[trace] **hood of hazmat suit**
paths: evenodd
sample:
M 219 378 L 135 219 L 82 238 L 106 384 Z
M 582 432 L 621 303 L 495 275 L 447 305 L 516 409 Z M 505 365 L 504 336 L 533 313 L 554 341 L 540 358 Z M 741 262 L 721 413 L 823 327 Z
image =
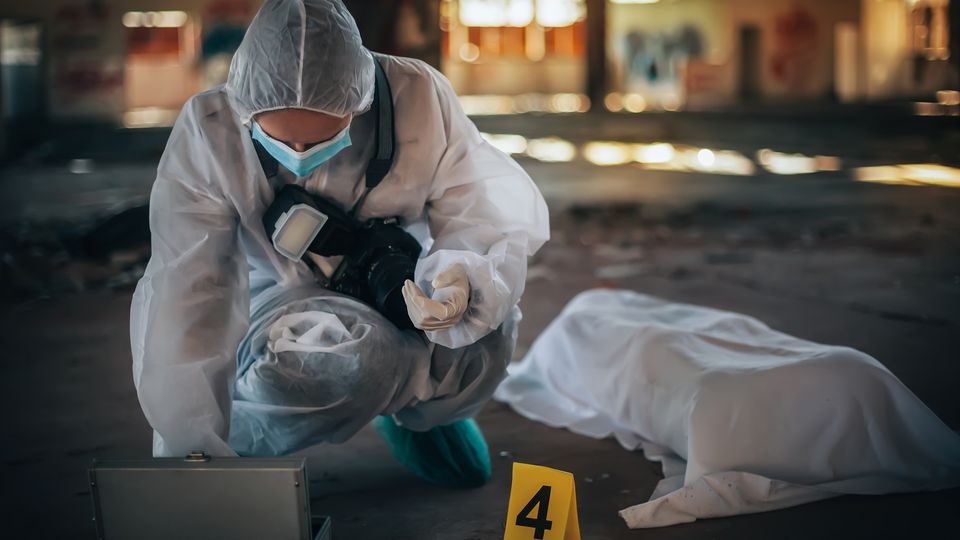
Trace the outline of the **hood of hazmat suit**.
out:
M 247 32 L 231 63 L 226 88 L 243 123 L 247 125 L 254 114 L 285 108 L 302 108 L 340 117 L 366 110 L 372 100 L 374 89 L 374 65 L 371 53 L 363 46 L 353 18 L 339 1 L 315 1 L 280 1 L 266 2 Z
M 380 385 L 390 389 L 391 410 L 420 402 L 424 407 L 409 413 L 423 429 L 449 420 L 441 407 L 426 407 L 443 393 L 461 405 L 470 400 L 453 395 L 483 386 L 453 379 L 433 380 L 430 359 L 437 351 L 494 350 L 482 344 L 507 325 L 524 288 L 528 258 L 549 238 L 548 211 L 538 188 L 513 160 L 487 143 L 462 110 L 450 84 L 438 71 L 418 60 L 376 54 L 389 81 L 395 106 L 396 150 L 394 164 L 382 183 L 370 192 L 357 218 L 396 218 L 424 247 L 415 271 L 415 282 L 428 296 L 434 293 L 431 283 L 439 273 L 459 263 L 466 271 L 472 292 L 464 318 L 454 326 L 394 340 L 365 339 L 380 325 L 376 311 L 350 298 L 296 304 L 309 312 L 282 319 L 292 326 L 264 328 L 271 308 L 284 305 L 292 292 L 316 286 L 316 275 L 304 262 L 288 260 L 275 250 L 260 221 L 280 185 L 294 183 L 349 210 L 364 193 L 365 169 L 374 151 L 375 123 L 368 111 L 374 90 L 374 56 L 362 46 L 354 21 L 337 0 L 267 0 L 252 22 L 232 62 L 227 85 L 194 96 L 185 104 L 168 140 L 151 194 L 152 257 L 135 293 L 131 310 L 131 339 L 134 378 L 142 408 L 155 433 L 154 455 L 182 455 L 199 449 L 216 456 L 267 449 L 277 454 L 310 443 L 349 438 L 347 431 L 328 438 L 314 419 L 344 403 L 361 410 L 364 393 L 335 400 L 305 391 L 292 406 L 279 391 L 269 404 L 258 389 L 266 370 L 251 366 L 254 349 L 272 358 L 275 387 L 301 390 L 318 384 L 307 368 L 319 353 L 335 355 L 339 366 L 359 365 L 373 357 L 401 357 L 416 376 Z M 266 178 L 250 136 L 250 120 L 259 112 L 281 108 L 304 108 L 338 116 L 354 115 L 349 130 L 353 144 L 303 178 L 284 171 Z M 448 374 L 493 377 L 457 364 L 458 360 L 443 366 Z M 256 331 L 269 342 L 237 348 Z M 351 416 L 359 428 L 379 412 L 367 418 Z M 242 448 L 233 442 L 237 433 L 246 434 Z M 352 380 L 368 380 L 374 375 L 353 373 Z M 347 425 L 346 419 L 328 420 L 324 425 Z M 297 356 L 287 366 L 282 355 Z

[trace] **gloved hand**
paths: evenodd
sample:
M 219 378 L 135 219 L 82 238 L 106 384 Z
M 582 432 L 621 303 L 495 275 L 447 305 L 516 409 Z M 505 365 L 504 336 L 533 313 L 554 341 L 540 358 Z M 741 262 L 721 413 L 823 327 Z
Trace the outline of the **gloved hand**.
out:
M 462 318 L 467 308 L 470 294 L 470 286 L 468 276 L 463 266 L 458 264 L 443 271 L 433 280 L 434 291 L 433 298 L 428 297 L 416 284 L 409 280 L 405 282 L 402 292 L 410 319 L 414 326 L 422 330 L 429 331 L 445 329 L 457 324 Z

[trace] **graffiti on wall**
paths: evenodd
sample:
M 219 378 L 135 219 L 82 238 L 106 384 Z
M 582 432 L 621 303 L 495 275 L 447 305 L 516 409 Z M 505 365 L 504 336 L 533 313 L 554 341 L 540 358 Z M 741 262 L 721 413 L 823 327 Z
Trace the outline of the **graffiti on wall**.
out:
M 798 6 L 776 16 L 774 21 L 772 51 L 769 61 L 770 72 L 774 81 L 787 88 L 802 92 L 810 87 L 816 67 L 818 52 L 818 24 L 814 17 L 806 10 Z

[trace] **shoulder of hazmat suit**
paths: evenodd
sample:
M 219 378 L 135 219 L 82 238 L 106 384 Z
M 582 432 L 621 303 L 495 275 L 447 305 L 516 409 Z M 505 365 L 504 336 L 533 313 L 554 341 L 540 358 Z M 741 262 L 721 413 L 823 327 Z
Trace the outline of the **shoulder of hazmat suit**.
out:
M 306 177 L 286 178 L 349 209 L 363 193 L 365 167 L 373 151 L 374 124 L 367 112 L 374 93 L 373 55 L 362 46 L 354 23 L 338 0 L 268 0 L 257 14 L 233 60 L 227 85 L 190 98 L 174 127 L 161 162 L 151 198 L 152 258 L 135 294 L 131 314 L 131 335 L 135 381 L 143 410 L 155 433 L 154 455 L 182 455 L 198 449 L 217 456 L 234 453 L 226 442 L 231 423 L 231 402 L 238 362 L 238 344 L 248 335 L 251 315 L 282 299 L 284 292 L 315 285 L 315 277 L 306 264 L 285 259 L 273 247 L 260 221 L 277 188 L 264 175 L 248 132 L 251 120 L 258 112 L 295 106 L 338 116 L 354 115 L 349 132 L 354 143 Z M 418 285 L 430 295 L 434 276 L 458 263 L 468 271 L 471 289 L 470 305 L 461 323 L 426 335 L 431 341 L 453 349 L 471 345 L 501 325 L 523 293 L 527 258 L 547 240 L 549 232 L 547 208 L 536 186 L 514 161 L 487 143 L 461 109 L 455 94 L 444 77 L 420 61 L 380 55 L 395 101 L 397 146 L 394 165 L 384 180 L 366 199 L 360 218 L 397 217 L 425 248 L 414 274 Z

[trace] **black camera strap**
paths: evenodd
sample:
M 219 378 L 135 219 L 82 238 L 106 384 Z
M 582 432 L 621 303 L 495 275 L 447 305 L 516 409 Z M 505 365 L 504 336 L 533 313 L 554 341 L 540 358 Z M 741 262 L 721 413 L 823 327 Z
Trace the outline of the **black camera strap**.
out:
M 368 163 L 365 173 L 365 183 L 364 192 L 350 213 L 352 217 L 356 217 L 363 205 L 370 191 L 380 184 L 391 168 L 394 161 L 396 143 L 395 138 L 394 111 L 392 93 L 389 83 L 380 61 L 374 58 L 375 74 L 375 88 L 373 100 L 369 114 L 373 115 L 375 122 L 375 153 Z M 279 164 L 258 141 L 253 140 L 259 161 L 265 175 L 268 179 L 277 175 Z
M 375 154 L 368 163 L 365 175 L 365 188 L 363 194 L 350 212 L 352 217 L 356 218 L 371 190 L 379 185 L 391 168 L 394 161 L 395 149 L 395 136 L 394 113 L 392 93 L 389 82 L 379 61 L 374 57 L 375 71 L 375 92 L 370 112 L 374 117 L 376 123 L 375 136 Z
M 395 137 L 394 114 L 392 92 L 387 78 L 380 62 L 375 59 L 375 93 L 370 113 L 374 115 L 376 122 L 376 133 L 375 137 L 376 152 L 373 158 L 369 161 L 366 171 L 366 188 L 370 190 L 378 186 L 393 165 L 395 150 Z

